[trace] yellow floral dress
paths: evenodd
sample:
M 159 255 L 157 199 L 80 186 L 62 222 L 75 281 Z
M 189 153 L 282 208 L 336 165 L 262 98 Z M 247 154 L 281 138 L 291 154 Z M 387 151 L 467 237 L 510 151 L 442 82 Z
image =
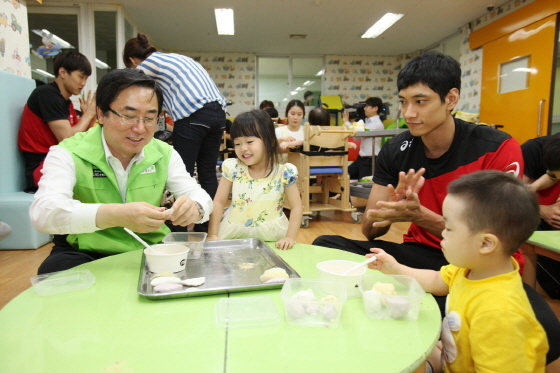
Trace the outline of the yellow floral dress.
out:
M 222 176 L 232 182 L 232 203 L 224 215 L 219 226 L 218 235 L 221 239 L 258 238 L 267 241 L 277 241 L 285 237 L 288 227 L 288 220 L 283 211 L 285 197 L 284 188 L 293 184 L 297 181 L 298 175 L 297 168 L 291 163 L 279 164 L 276 172 L 272 172 L 269 176 L 259 179 L 252 179 L 247 166 L 236 158 L 229 158 L 222 163 Z

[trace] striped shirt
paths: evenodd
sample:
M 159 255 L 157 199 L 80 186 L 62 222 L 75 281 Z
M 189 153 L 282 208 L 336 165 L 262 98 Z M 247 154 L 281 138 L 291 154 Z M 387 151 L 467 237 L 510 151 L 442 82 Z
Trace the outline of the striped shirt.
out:
M 162 89 L 164 98 L 163 107 L 168 114 L 176 121 L 188 117 L 196 111 L 202 108 L 204 104 L 216 101 L 220 103 L 225 111 L 226 105 L 225 99 L 219 91 L 217 87 L 203 66 L 190 58 L 179 54 L 169 53 L 154 52 L 137 67 L 143 71 L 149 76 L 156 80 Z

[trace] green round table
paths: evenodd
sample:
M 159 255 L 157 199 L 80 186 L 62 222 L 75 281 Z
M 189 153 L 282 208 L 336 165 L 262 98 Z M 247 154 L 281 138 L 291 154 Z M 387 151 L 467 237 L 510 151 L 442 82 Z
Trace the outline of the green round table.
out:
M 230 373 L 265 372 L 269 373 L 326 372 L 424 372 L 424 360 L 439 339 L 441 319 L 436 302 L 429 293 L 423 299 L 418 320 L 376 320 L 366 318 L 361 298 L 351 298 L 345 303 L 339 327 L 333 329 L 290 325 L 285 321 L 280 289 L 153 301 L 140 296 L 137 292 L 142 250 L 104 258 L 79 267 L 89 269 L 96 278 L 95 285 L 87 289 L 43 297 L 28 289 L 15 298 L 0 311 L 0 372 L 51 373 L 161 373 L 165 372 Z M 230 329 L 217 327 L 215 323 L 215 304 L 223 297 L 271 296 L 282 316 L 281 325 Z M 316 263 L 325 260 L 342 259 L 360 262 L 364 257 L 342 251 L 297 243 L 290 251 L 274 250 L 304 278 L 318 278 Z

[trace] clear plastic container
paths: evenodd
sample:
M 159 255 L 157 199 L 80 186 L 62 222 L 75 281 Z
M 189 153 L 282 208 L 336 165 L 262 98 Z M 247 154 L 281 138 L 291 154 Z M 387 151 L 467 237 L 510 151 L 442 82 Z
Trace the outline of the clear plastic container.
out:
M 266 296 L 258 296 L 256 297 L 244 297 L 224 298 L 220 299 L 216 305 L 216 325 L 219 327 L 240 327 L 263 326 L 272 326 L 280 323 L 280 316 L 277 308 L 272 299 Z
M 398 275 L 374 274 L 365 274 L 360 285 L 360 289 L 362 292 L 364 307 L 367 317 L 377 319 L 394 319 L 417 320 L 422 299 L 426 293 L 416 279 L 410 276 Z
M 202 256 L 204 248 L 204 243 L 207 237 L 207 233 L 203 232 L 173 232 L 166 235 L 163 239 L 163 243 L 173 243 L 182 245 L 187 246 L 190 250 L 188 258 L 191 259 L 198 259 Z
M 346 300 L 346 288 L 344 284 L 340 282 L 330 282 L 317 279 L 291 278 L 284 284 L 280 294 L 284 304 L 286 320 L 289 324 L 317 327 L 328 327 L 335 328 L 339 326 L 340 318 L 343 306 Z
M 75 269 L 64 271 L 54 272 L 35 276 L 30 278 L 32 286 L 36 293 L 42 296 L 46 296 L 88 288 L 94 284 L 96 279 L 90 271 L 86 269 Z

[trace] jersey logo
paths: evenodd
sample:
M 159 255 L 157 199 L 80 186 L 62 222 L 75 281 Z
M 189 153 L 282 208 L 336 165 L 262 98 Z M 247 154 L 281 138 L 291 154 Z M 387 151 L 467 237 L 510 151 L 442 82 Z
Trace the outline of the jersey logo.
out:
M 156 167 L 155 165 L 151 165 L 142 172 L 139 174 L 144 174 L 155 173 L 156 171 Z
M 407 140 L 403 141 L 403 143 L 401 145 L 400 149 L 401 151 L 405 151 L 408 146 L 409 148 L 412 144 L 413 139 L 409 140 L 411 141 Z
M 505 171 L 504 172 L 513 174 L 515 177 L 519 177 L 520 171 L 520 167 L 519 162 L 513 162 L 506 166 L 503 171 Z
M 97 169 L 93 169 L 93 176 L 94 178 L 107 177 L 101 170 Z

